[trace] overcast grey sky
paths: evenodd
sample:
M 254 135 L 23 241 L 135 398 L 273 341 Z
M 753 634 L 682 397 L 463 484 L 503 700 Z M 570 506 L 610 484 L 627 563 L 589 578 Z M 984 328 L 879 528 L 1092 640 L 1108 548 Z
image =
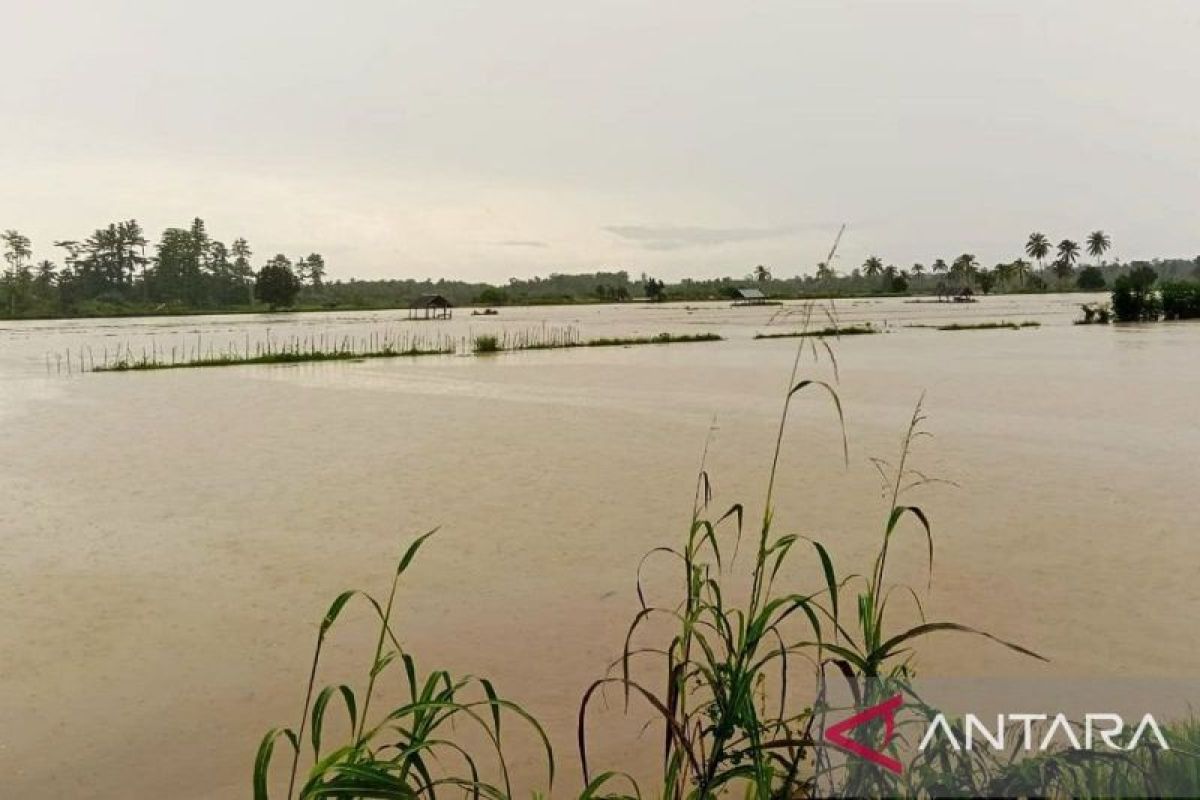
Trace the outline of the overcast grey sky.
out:
M 838 268 L 847 270 L 872 253 L 900 266 L 973 251 L 985 265 L 1015 257 L 1030 230 L 1079 240 L 1096 227 L 1109 231 L 1119 258 L 1200 253 L 1200 4 L 1197 0 L 933 2 L 656 2 L 625 0 L 386 1 L 0 0 L 0 226 L 32 235 L 38 256 L 53 256 L 50 239 L 81 237 L 107 221 L 136 216 L 151 233 L 202 215 L 218 239 L 250 238 L 258 262 L 274 253 L 326 253 L 331 277 L 458 277 L 493 280 L 549 272 L 621 267 L 668 277 L 745 273 L 758 262 L 785 276 L 813 270 L 841 221 L 850 224 Z

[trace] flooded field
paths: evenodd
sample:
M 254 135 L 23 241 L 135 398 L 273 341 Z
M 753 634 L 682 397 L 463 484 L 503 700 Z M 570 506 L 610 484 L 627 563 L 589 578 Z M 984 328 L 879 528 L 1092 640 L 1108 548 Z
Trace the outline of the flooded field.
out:
M 742 501 L 757 511 L 797 339 L 755 340 L 753 335 L 797 325 L 798 306 L 733 309 L 725 304 L 502 308 L 498 316 L 415 323 L 395 312 L 0 323 L 0 772 L 6 797 L 247 797 L 253 752 L 265 729 L 297 717 L 317 624 L 335 593 L 355 586 L 384 590 L 397 555 L 413 536 L 440 525 L 404 587 L 397 626 L 421 664 L 484 675 L 538 716 L 553 734 L 564 796 L 578 786 L 574 723 L 581 694 L 617 654 L 636 607 L 635 572 L 642 553 L 685 536 L 700 455 L 710 435 L 708 462 L 720 504 Z M 836 420 L 827 403 L 808 398 L 794 408 L 778 491 L 780 526 L 827 542 L 844 571 L 862 570 L 880 535 L 886 505 L 870 456 L 891 457 L 922 392 L 933 438 L 920 441 L 916 466 L 955 483 L 921 490 L 938 548 L 927 616 L 961 621 L 1032 647 L 1052 659 L 1047 666 L 976 641 L 931 638 L 917 652 L 920 670 L 931 675 L 1192 676 L 1200 669 L 1200 646 L 1192 634 L 1200 593 L 1195 481 L 1200 472 L 1200 325 L 1072 326 L 1083 296 L 986 297 L 972 306 L 881 300 L 839 301 L 841 324 L 871 322 L 886 333 L 835 341 L 851 453 L 845 467 Z M 365 336 L 376 330 L 410 328 L 455 337 L 567 325 L 588 337 L 718 332 L 722 342 L 116 374 L 79 373 L 79 360 L 109 349 L 205 348 L 272 337 Z M 656 736 L 618 722 L 618 702 L 598 719 L 598 752 L 612 764 L 644 764 Z M 357 678 L 369 664 L 371 641 L 366 625 L 339 633 L 326 680 Z M 894 577 L 924 590 L 924 544 L 915 536 L 897 550 Z M 1041 322 L 1027 329 L 947 332 L 919 326 L 998 320 Z M 787 576 L 799 589 L 819 586 L 819 565 L 810 568 Z M 663 571 L 650 586 L 667 587 L 679 576 Z M 532 757 L 521 757 L 522 776 L 532 781 Z

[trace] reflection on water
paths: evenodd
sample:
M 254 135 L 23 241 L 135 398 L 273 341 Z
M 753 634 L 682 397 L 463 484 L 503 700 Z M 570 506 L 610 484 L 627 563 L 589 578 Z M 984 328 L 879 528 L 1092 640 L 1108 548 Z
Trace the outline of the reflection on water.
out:
M 329 598 L 349 585 L 378 586 L 405 536 L 443 525 L 405 591 L 402 630 L 423 663 L 489 675 L 549 724 L 572 789 L 572 735 L 579 695 L 617 653 L 634 603 L 633 574 L 642 553 L 685 533 L 699 453 L 716 422 L 708 463 L 721 501 L 757 503 L 795 340 L 754 341 L 755 332 L 796 323 L 795 307 L 733 309 L 726 304 L 502 308 L 496 318 L 459 314 L 448 323 L 410 323 L 398 312 L 0 323 L 0 609 L 0 763 L 6 789 L 17 796 L 245 796 L 249 761 L 262 730 L 294 715 L 316 622 Z M 917 655 L 927 674 L 1195 675 L 1200 647 L 1189 634 L 1200 597 L 1195 477 L 1199 471 L 1200 325 L 1072 326 L 1082 296 L 986 297 L 973 306 L 869 299 L 838 302 L 841 323 L 873 322 L 889 333 L 836 342 L 851 445 L 851 466 L 841 466 L 840 437 L 825 405 L 798 404 L 781 468 L 779 523 L 825 540 L 851 572 L 876 545 L 882 501 L 869 456 L 890 456 L 922 390 L 935 438 L 921 442 L 918 466 L 957 482 L 919 498 L 933 518 L 938 551 L 928 616 L 977 625 L 1046 653 L 1052 665 L 1037 667 L 999 650 L 933 639 Z M 714 343 L 120 374 L 47 374 L 47 355 L 72 350 L 257 341 L 268 336 L 362 336 L 382 327 L 431 329 L 456 337 L 541 326 L 576 326 L 584 338 L 712 331 L 727 338 Z M 906 326 L 1003 319 L 1040 321 L 1040 329 L 949 332 Z M 924 587 L 923 552 L 899 548 L 895 578 Z M 613 761 L 637 764 L 647 748 L 634 736 L 605 744 Z M 333 658 L 328 679 L 360 673 L 360 663 Z M 154 763 L 130 772 L 129 752 L 155 752 Z M 815 571 L 785 576 L 799 587 L 821 582 Z

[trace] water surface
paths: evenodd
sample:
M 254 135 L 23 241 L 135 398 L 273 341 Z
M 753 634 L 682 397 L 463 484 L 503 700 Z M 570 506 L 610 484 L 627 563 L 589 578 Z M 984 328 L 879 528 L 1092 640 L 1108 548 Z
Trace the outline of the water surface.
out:
M 421 665 L 485 674 L 548 724 L 563 762 L 559 792 L 575 789 L 574 726 L 579 696 L 616 655 L 636 602 L 633 577 L 641 553 L 685 535 L 697 467 L 706 440 L 719 503 L 758 506 L 796 340 L 754 341 L 753 334 L 796 324 L 796 307 L 733 309 L 725 304 L 503 308 L 497 317 L 410 324 L 400 312 L 0 323 L 0 685 L 0 775 L 12 796 L 245 797 L 257 738 L 270 726 L 296 722 L 317 622 L 335 593 L 353 585 L 384 590 L 394 558 L 413 535 L 441 525 L 404 588 L 399 626 Z M 934 675 L 1194 675 L 1200 666 L 1194 611 L 1200 601 L 1195 483 L 1199 470 L 1200 325 L 1073 326 L 1081 296 L 987 297 L 970 307 L 876 299 L 839 302 L 841 323 L 872 321 L 888 333 L 835 342 L 851 461 L 844 467 L 835 416 L 815 395 L 797 405 L 782 463 L 778 519 L 786 530 L 823 539 L 847 572 L 863 569 L 880 535 L 885 502 L 870 456 L 891 457 L 922 392 L 933 438 L 921 440 L 916 465 L 958 484 L 925 488 L 917 498 L 934 520 L 937 564 L 925 612 L 981 627 L 1044 652 L 1053 662 L 1043 666 L 975 641 L 932 639 L 917 652 L 920 668 Z M 79 352 L 182 348 L 297 336 L 355 336 L 413 325 L 453 337 L 542 326 L 575 326 L 583 337 L 717 331 L 726 342 L 117 374 L 78 374 Z M 599 756 L 642 766 L 653 735 L 619 725 L 617 704 L 597 721 Z M 356 678 L 370 661 L 370 631 L 352 625 L 336 637 L 326 680 Z M 924 544 L 909 530 L 892 577 L 925 591 Z M 1040 328 L 950 333 L 910 326 L 999 319 L 1040 321 Z M 819 567 L 804 556 L 786 577 L 799 589 L 820 586 Z M 652 589 L 666 599 L 678 575 L 652 568 Z M 521 754 L 518 775 L 532 782 L 531 757 Z M 74 352 L 70 375 L 58 357 Z M 833 378 L 827 362 L 812 374 Z

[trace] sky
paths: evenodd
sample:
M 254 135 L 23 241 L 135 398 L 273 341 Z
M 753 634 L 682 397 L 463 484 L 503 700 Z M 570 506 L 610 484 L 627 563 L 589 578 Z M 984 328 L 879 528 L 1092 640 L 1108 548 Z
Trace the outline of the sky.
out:
M 331 278 L 442 277 L 499 282 L 537 274 L 616 269 L 671 278 L 745 274 L 762 263 L 780 277 L 813 272 L 842 224 L 848 226 L 834 267 L 847 272 L 871 254 L 902 267 L 971 252 L 985 265 L 1017 258 L 1030 231 L 1081 241 L 1097 227 L 1110 233 L 1117 258 L 1194 257 L 1200 250 L 1200 3 L 1193 0 L 1074 0 L 918 2 L 555 0 L 342 0 L 207 0 L 0 0 L 0 225 L 33 237 L 36 257 L 58 258 L 51 241 L 82 237 L 113 220 L 137 218 L 151 235 L 200 215 L 218 239 L 249 238 L 258 263 L 275 254 L 324 253 Z

